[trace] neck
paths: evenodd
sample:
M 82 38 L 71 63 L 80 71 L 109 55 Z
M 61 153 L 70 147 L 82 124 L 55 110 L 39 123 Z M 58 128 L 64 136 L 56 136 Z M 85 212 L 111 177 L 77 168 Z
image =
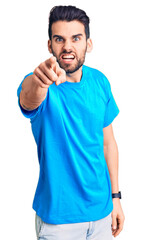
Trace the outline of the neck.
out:
M 82 73 L 82 67 L 80 67 L 76 72 L 72 73 L 68 74 L 70 73 L 67 73 L 66 78 L 67 81 L 70 82 L 80 82 L 81 81 Z

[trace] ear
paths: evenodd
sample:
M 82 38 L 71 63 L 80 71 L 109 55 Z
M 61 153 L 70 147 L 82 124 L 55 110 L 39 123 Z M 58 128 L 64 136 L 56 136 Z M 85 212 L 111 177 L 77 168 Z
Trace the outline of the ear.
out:
M 48 49 L 50 53 L 52 53 L 51 42 L 51 40 L 48 40 Z
M 89 37 L 87 40 L 87 52 L 90 53 L 91 52 L 93 48 L 93 44 L 91 39 Z

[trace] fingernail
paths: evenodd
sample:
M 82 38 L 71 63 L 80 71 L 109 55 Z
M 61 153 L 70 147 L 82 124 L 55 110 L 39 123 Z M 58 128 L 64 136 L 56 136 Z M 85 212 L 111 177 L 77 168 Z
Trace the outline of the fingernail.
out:
M 57 81 L 57 85 L 58 85 L 62 82 L 59 81 Z

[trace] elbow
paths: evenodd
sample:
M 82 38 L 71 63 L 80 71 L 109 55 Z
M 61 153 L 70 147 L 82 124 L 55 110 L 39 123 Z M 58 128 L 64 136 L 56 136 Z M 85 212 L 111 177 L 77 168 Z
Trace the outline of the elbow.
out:
M 115 139 L 114 137 L 111 141 L 106 144 L 104 144 L 104 155 L 108 154 L 107 153 L 107 152 L 117 150 L 118 152 L 118 147 Z

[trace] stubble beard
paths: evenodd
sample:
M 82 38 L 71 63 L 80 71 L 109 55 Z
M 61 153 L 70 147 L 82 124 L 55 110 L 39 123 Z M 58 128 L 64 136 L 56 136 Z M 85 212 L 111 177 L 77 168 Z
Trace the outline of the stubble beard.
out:
M 70 54 L 73 52 L 69 52 L 65 51 L 61 53 L 59 57 L 57 57 L 53 49 L 52 50 L 53 55 L 55 56 L 60 67 L 65 70 L 66 74 L 70 74 L 76 72 L 78 69 L 79 71 L 80 66 L 81 68 L 85 61 L 85 59 L 87 48 L 84 49 L 86 50 L 84 50 L 82 55 L 79 59 L 76 55 L 75 58 L 76 62 L 74 66 L 71 66 L 71 64 L 63 64 L 61 61 L 60 57 L 63 53 Z

